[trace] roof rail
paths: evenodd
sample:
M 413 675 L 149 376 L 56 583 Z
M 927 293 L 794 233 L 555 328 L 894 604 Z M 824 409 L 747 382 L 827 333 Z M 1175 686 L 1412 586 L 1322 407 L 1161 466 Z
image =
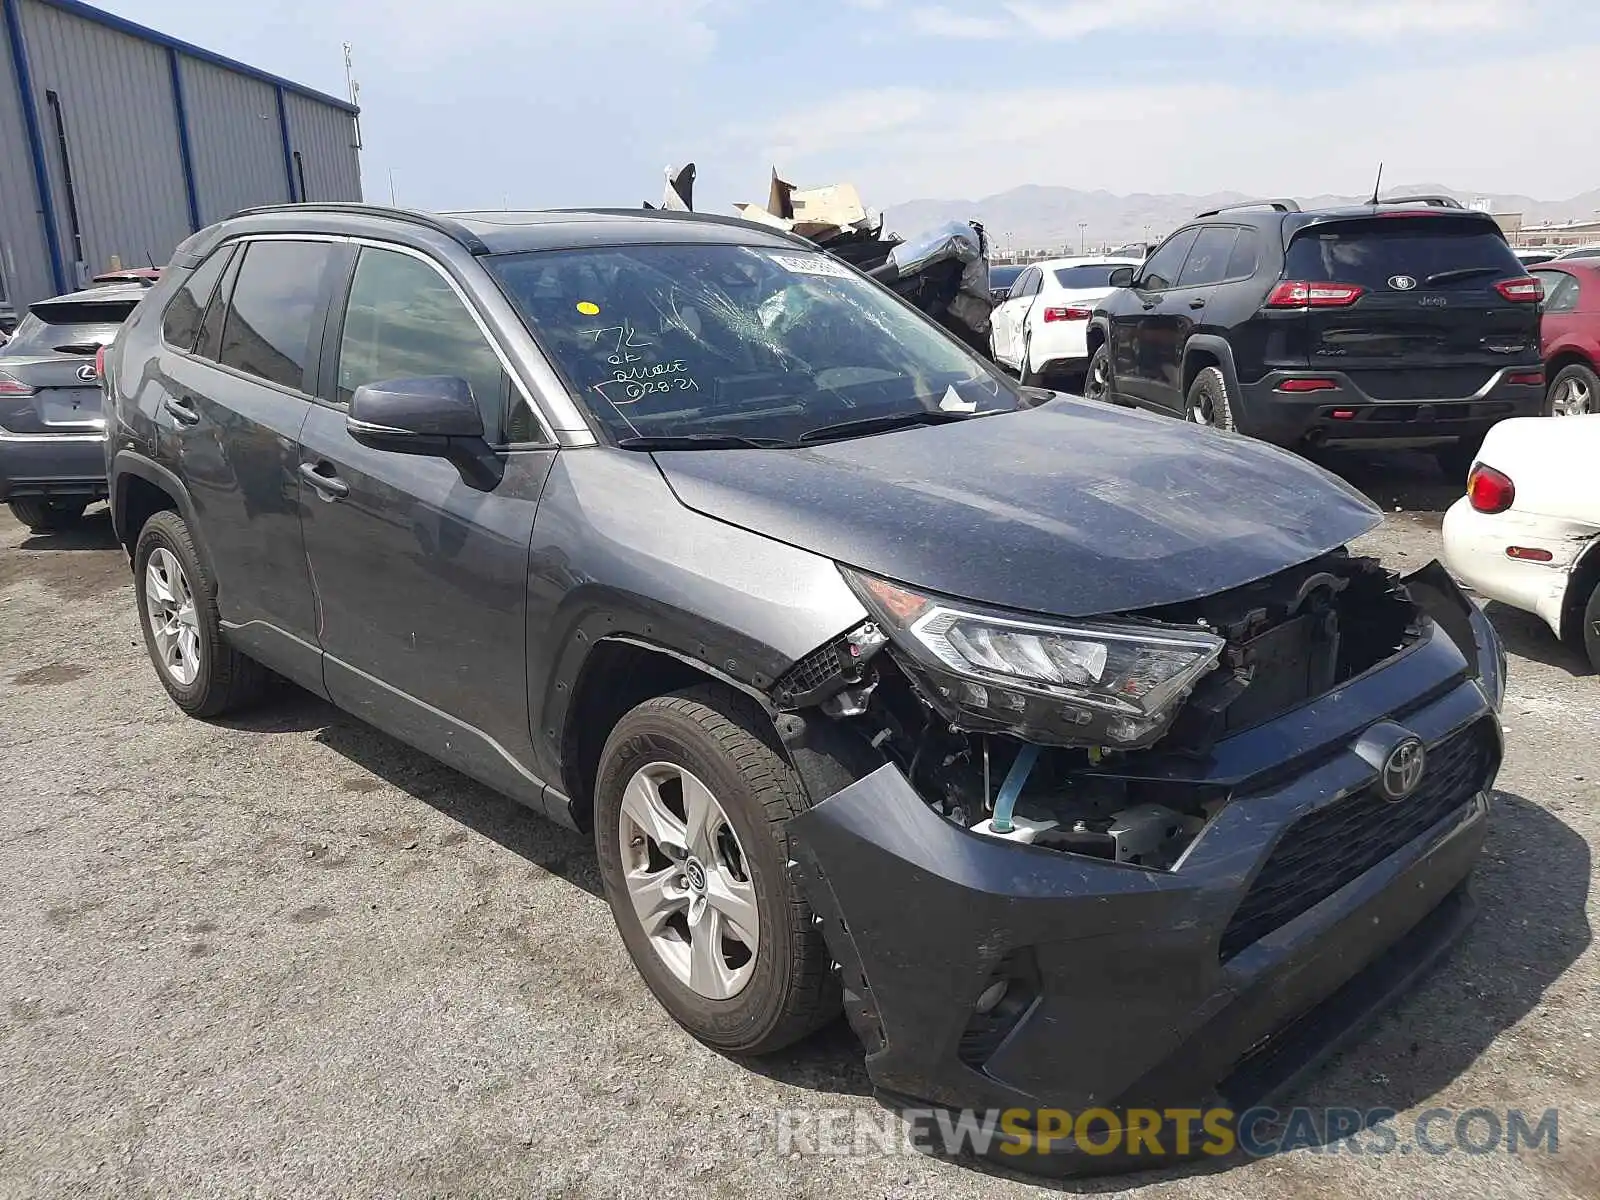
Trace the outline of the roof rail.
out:
M 1453 197 L 1441 195 L 1410 195 L 1406 196 L 1398 196 L 1377 200 L 1377 205 L 1381 206 L 1410 204 L 1417 205 L 1458 209 L 1464 210 L 1465 206 Z
M 1195 215 L 1199 218 L 1213 216 L 1221 213 L 1252 209 L 1269 208 L 1277 212 L 1296 213 L 1301 211 L 1300 206 L 1293 199 L 1276 199 L 1241 202 L 1203 211 Z
M 812 249 L 818 248 L 818 244 L 795 233 L 738 216 L 694 211 L 684 211 L 653 208 L 578 207 L 550 210 L 558 212 L 577 214 L 589 213 L 608 216 L 642 217 L 653 220 L 674 220 L 707 223 L 746 229 L 754 228 L 791 241 Z
M 475 256 L 488 255 L 490 251 L 486 244 L 462 223 L 434 213 L 353 202 L 303 202 L 291 204 L 277 204 L 252 207 L 234 213 L 233 218 L 284 212 L 346 214 L 388 219 L 422 226 L 444 235 L 459 243 Z

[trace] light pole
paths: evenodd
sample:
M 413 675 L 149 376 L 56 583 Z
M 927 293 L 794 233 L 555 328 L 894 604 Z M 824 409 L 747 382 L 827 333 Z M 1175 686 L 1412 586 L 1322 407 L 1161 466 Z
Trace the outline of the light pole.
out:
M 1080 255 L 1085 254 L 1086 240 L 1086 233 L 1087 221 L 1080 221 L 1078 224 L 1080 231 Z

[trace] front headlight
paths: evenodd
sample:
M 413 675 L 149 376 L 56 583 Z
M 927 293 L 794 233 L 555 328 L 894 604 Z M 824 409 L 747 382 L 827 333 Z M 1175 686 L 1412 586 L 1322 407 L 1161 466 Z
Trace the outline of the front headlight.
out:
M 1223 638 L 1203 630 L 1144 623 L 1038 619 L 931 596 L 846 568 L 843 574 L 901 649 L 911 656 L 956 717 L 980 718 L 978 725 L 1013 729 L 1034 740 L 1131 748 L 1150 744 L 1164 734 L 1197 681 L 1214 667 L 1225 645 Z

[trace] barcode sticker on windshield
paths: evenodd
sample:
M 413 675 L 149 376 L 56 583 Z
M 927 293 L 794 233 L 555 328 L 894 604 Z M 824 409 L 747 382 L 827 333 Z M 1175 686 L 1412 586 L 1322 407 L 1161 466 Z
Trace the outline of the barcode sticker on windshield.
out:
M 841 263 L 822 254 L 786 254 L 776 253 L 769 256 L 774 263 L 793 273 L 839 278 L 851 279 L 851 271 Z

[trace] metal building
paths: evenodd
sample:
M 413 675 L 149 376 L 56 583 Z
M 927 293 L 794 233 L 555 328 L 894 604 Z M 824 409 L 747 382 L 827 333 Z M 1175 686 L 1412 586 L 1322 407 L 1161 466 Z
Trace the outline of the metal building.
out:
M 94 274 L 114 267 L 161 265 L 187 234 L 249 205 L 300 200 L 360 200 L 358 111 L 350 104 L 114 16 L 75 0 L 0 0 L 0 313 L 79 286 Z

